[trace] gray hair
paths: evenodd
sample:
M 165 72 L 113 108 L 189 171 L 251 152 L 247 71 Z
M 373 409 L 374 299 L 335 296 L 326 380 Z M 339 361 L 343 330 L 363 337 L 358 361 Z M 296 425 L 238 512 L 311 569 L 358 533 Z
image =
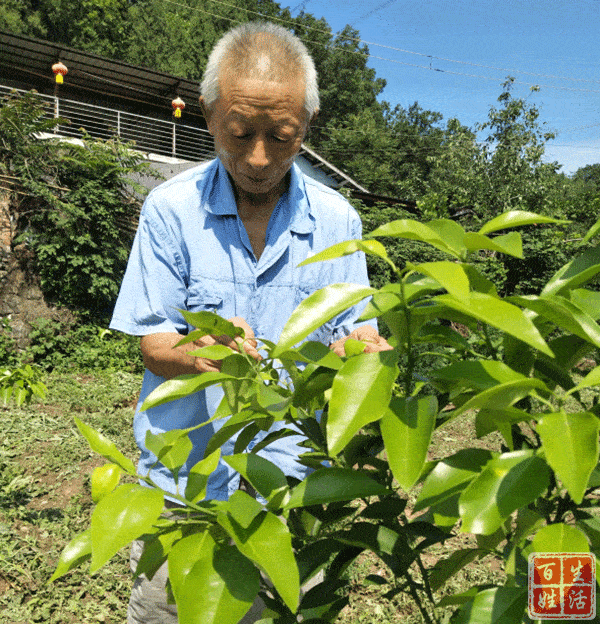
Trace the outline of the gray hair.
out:
M 304 107 L 310 119 L 319 110 L 319 97 L 316 70 L 312 59 L 307 49 L 300 39 L 284 28 L 269 22 L 247 22 L 230 30 L 217 41 L 209 57 L 200 87 L 200 91 L 206 106 L 210 109 L 219 97 L 219 74 L 226 64 L 236 75 L 258 77 L 265 77 L 270 80 L 280 81 L 290 77 L 290 68 L 295 69 L 305 77 L 305 96 Z M 262 55 L 275 61 L 269 64 L 267 73 L 257 62 Z

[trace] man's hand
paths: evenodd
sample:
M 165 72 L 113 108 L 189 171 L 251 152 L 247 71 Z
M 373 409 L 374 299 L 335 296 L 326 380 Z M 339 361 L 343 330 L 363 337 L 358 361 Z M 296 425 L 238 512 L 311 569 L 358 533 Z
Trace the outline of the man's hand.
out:
M 236 351 L 242 350 L 259 361 L 261 357 L 256 348 L 257 344 L 253 330 L 243 318 L 239 317 L 229 319 L 234 325 L 243 329 L 245 333 L 245 338 L 238 337 L 234 339 L 228 336 L 207 335 L 193 342 L 178 347 L 174 346 L 183 338 L 177 333 L 160 333 L 143 336 L 140 343 L 143 356 L 144 364 L 152 373 L 170 379 L 183 374 L 191 374 L 207 372 L 218 372 L 221 367 L 221 361 L 198 357 L 190 356 L 189 352 L 204 347 L 219 344 L 227 346 Z
M 337 355 L 344 356 L 345 352 L 344 343 L 350 338 L 360 341 L 364 341 L 366 344 L 364 352 L 369 353 L 391 350 L 394 348 L 382 337 L 381 337 L 373 327 L 369 325 L 365 325 L 356 329 L 348 336 L 340 339 L 331 344 L 330 347 Z
M 256 349 L 257 345 L 254 332 L 245 320 L 241 317 L 235 317 L 228 319 L 235 326 L 244 329 L 245 338 L 237 337 L 234 339 L 226 335 L 217 336 L 213 335 L 206 335 L 191 343 L 192 346 L 191 351 L 204 347 L 219 344 L 226 346 L 236 351 L 241 351 L 241 347 L 249 355 L 257 360 L 263 359 Z M 220 371 L 222 361 L 196 357 L 196 368 L 198 372 Z

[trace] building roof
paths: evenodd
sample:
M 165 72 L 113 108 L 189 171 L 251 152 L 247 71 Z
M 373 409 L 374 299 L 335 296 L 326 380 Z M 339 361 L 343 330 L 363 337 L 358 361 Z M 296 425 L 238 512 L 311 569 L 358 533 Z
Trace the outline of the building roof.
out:
M 61 97 L 114 105 L 116 99 L 129 109 L 164 109 L 166 115 L 171 116 L 171 101 L 178 95 L 186 103 L 186 116 L 200 117 L 205 125 L 199 102 L 199 87 L 198 82 L 103 57 L 56 43 L 0 31 L 0 73 L 4 82 L 19 88 L 35 88 L 41 93 L 52 94 L 55 88 L 54 75 L 50 67 L 59 60 L 69 69 L 68 77 L 60 88 Z

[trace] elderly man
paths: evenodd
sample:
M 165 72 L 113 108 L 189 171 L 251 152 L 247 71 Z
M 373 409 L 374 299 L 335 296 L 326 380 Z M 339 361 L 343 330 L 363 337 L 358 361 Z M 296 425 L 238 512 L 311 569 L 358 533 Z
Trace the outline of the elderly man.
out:
M 147 395 L 165 380 L 184 373 L 201 373 L 219 369 L 216 362 L 188 355 L 189 351 L 218 341 L 238 349 L 238 344 L 222 337 L 207 336 L 191 345 L 173 347 L 190 329 L 178 309 L 214 311 L 244 328 L 247 339 L 242 348 L 258 359 L 256 337 L 277 341 L 284 324 L 297 305 L 313 291 L 336 282 L 368 283 L 364 256 L 356 254 L 331 262 L 297 266 L 308 257 L 337 242 L 361 237 L 360 217 L 339 194 L 305 176 L 294 163 L 312 119 L 317 115 L 319 104 L 316 71 L 305 46 L 285 29 L 268 23 L 248 23 L 231 30 L 216 45 L 210 56 L 201 87 L 201 101 L 218 158 L 173 178 L 152 191 L 146 200 L 111 327 L 141 337 L 141 349 L 147 370 L 134 420 L 134 433 L 141 452 L 139 470 L 167 491 L 176 491 L 171 475 L 145 446 L 145 433 L 190 427 L 211 417 L 223 396 L 220 388 L 213 387 L 194 395 L 141 413 L 140 407 Z M 144 579 L 136 581 L 129 612 L 129 623 L 177 622 L 175 608 L 165 603 L 164 578 L 157 574 L 152 585 Z M 373 327 L 355 324 L 360 311 L 354 308 L 318 329 L 308 339 L 318 340 L 343 354 L 343 343 L 349 336 L 368 340 L 371 352 L 390 348 Z M 286 474 L 302 479 L 307 470 L 294 460 L 303 450 L 289 436 L 263 449 L 261 454 L 277 464 Z M 223 461 L 208 481 L 207 498 L 225 500 L 238 488 L 239 478 Z M 190 434 L 194 449 L 188 461 L 187 470 L 201 459 L 214 428 L 207 426 Z M 179 491 L 185 490 L 186 467 L 179 473 Z M 139 543 L 132 554 L 134 562 L 139 556 Z M 232 453 L 232 442 L 221 450 Z

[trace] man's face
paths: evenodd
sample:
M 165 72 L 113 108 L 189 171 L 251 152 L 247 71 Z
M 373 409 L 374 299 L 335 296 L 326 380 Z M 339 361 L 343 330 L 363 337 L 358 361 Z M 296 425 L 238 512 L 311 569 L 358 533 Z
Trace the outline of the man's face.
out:
M 220 81 L 220 95 L 210 111 L 206 111 L 209 131 L 214 138 L 216 151 L 233 181 L 238 193 L 253 196 L 263 196 L 278 189 L 300 148 L 308 127 L 308 121 L 304 105 L 305 88 L 303 80 L 294 79 L 284 82 L 275 82 L 232 76 L 225 72 Z

